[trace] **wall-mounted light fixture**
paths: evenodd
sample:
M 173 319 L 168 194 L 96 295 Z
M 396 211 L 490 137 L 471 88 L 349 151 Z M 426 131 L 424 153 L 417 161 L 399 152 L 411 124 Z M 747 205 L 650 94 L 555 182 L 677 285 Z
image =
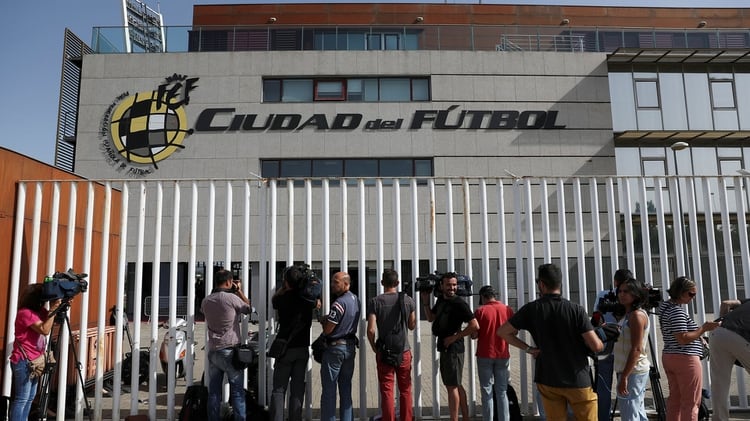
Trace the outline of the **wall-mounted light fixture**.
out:
M 702 20 L 698 23 L 697 27 L 700 28 L 702 28 L 706 26 L 707 24 L 708 23 L 704 20 Z
M 560 24 L 561 25 L 568 25 L 570 24 L 570 20 L 567 18 L 563 18 Z
M 672 144 L 670 147 L 672 150 L 677 151 L 683 150 L 689 147 L 689 145 L 687 142 L 679 141 Z
M 268 23 L 275 23 L 277 20 L 277 18 L 272 16 L 268 18 Z
M 414 22 L 416 23 L 420 23 L 424 21 L 424 17 L 422 16 L 418 16 L 416 17 Z

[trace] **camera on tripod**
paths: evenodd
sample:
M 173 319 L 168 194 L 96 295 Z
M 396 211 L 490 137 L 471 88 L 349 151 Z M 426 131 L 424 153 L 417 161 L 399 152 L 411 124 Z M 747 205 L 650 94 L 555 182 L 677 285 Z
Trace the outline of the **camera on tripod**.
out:
M 439 297 L 442 296 L 441 282 L 442 278 L 442 274 L 437 271 L 424 276 L 416 277 L 415 289 L 420 292 L 432 292 L 435 297 Z M 456 295 L 461 296 L 472 296 L 472 288 L 473 282 L 468 276 L 464 275 L 456 274 L 456 277 L 458 285 Z
M 68 301 L 78 294 L 87 291 L 88 282 L 84 280 L 88 275 L 83 273 L 76 273 L 71 268 L 66 272 L 56 272 L 50 277 L 45 278 L 42 289 L 42 300 L 49 301 L 60 299 L 64 301 Z
M 600 301 L 598 305 L 598 311 L 602 313 L 606 313 L 610 312 L 618 319 L 625 315 L 626 310 L 624 306 L 618 302 L 616 291 L 609 291 Z M 642 289 L 642 295 L 645 299 L 641 306 L 644 310 L 648 311 L 659 306 L 662 301 L 662 294 L 660 290 L 648 285 Z

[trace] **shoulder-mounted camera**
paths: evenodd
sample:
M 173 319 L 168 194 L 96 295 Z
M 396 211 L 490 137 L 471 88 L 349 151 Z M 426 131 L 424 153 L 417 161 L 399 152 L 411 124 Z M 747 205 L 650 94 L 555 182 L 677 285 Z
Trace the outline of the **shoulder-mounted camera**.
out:
M 436 270 L 435 272 L 422 276 L 416 278 L 415 289 L 420 292 L 432 292 L 435 297 L 439 297 L 442 296 L 441 282 L 442 278 L 442 274 Z M 456 295 L 461 296 L 472 296 L 472 287 L 473 283 L 469 276 L 457 274 L 456 276 L 458 285 Z

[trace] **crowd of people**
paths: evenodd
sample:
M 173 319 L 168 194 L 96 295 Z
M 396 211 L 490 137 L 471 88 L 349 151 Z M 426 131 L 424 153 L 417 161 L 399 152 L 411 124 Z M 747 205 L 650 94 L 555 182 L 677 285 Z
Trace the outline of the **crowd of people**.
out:
M 409 346 L 408 332 L 417 326 L 416 309 L 420 304 L 437 343 L 440 377 L 447 390 L 450 421 L 470 421 L 463 378 L 467 337 L 477 340 L 476 355 L 483 420 L 511 420 L 508 396 L 511 357 L 509 346 L 520 348 L 534 359 L 535 394 L 544 420 L 612 420 L 618 408 L 620 420 L 646 420 L 645 395 L 656 358 L 648 338 L 653 329 L 647 309 L 657 313 L 663 344 L 661 359 L 670 390 L 665 409 L 667 421 L 697 421 L 704 383 L 702 365 L 705 335 L 710 331 L 712 347 L 710 363 L 713 420 L 729 419 L 729 385 L 732 367 L 737 363 L 750 373 L 750 299 L 722 301 L 719 319 L 697 325 L 684 307 L 698 295 L 696 281 L 680 276 L 669 285 L 668 298 L 655 305 L 647 287 L 625 268 L 614 272 L 612 288 L 599 293 L 592 318 L 583 307 L 561 296 L 563 274 L 553 263 L 539 266 L 536 281 L 539 297 L 514 311 L 501 300 L 493 286 L 485 285 L 479 291 L 479 307 L 474 311 L 457 292 L 459 275 L 453 272 L 442 273 L 434 291 L 420 291 L 419 303 L 399 289 L 399 274 L 388 268 L 382 275 L 383 293 L 371 298 L 366 304 L 367 341 L 376 358 L 382 421 L 413 421 L 412 370 L 414 356 Z M 271 299 L 279 321 L 269 414 L 273 421 L 301 421 L 306 371 L 310 355 L 310 331 L 322 302 L 299 295 L 309 270 L 298 265 L 285 268 L 280 285 Z M 225 376 L 228 382 L 235 421 L 247 417 L 242 368 L 236 363 L 234 350 L 241 341 L 240 317 L 253 311 L 250 302 L 229 270 L 219 270 L 214 277 L 214 291 L 203 299 L 201 309 L 206 317 L 208 364 L 206 371 L 209 419 L 218 419 Z M 324 344 L 320 365 L 321 391 L 321 421 L 353 421 L 352 386 L 358 342 L 357 331 L 362 310 L 359 298 L 351 291 L 351 277 L 344 271 L 330 277 L 331 302 L 328 314 L 316 317 L 322 328 L 321 340 Z M 26 419 L 37 381 L 28 375 L 28 360 L 44 351 L 44 335 L 49 333 L 52 321 L 43 305 L 38 286 L 32 284 L 24 294 L 16 320 L 14 349 L 11 355 L 15 396 L 11 409 L 11 419 Z

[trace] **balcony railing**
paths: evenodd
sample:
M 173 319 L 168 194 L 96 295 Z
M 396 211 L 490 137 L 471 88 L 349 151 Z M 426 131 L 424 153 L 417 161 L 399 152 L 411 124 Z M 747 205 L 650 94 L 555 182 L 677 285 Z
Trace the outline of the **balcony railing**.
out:
M 482 25 L 336 26 L 303 26 L 258 25 L 254 26 L 165 26 L 164 52 L 210 51 L 343 50 L 449 50 L 472 51 L 543 51 L 566 52 L 611 52 L 621 47 L 642 48 L 750 48 L 750 29 L 673 29 L 639 28 L 533 26 Z M 126 53 L 124 27 L 94 27 L 91 47 L 97 53 Z

